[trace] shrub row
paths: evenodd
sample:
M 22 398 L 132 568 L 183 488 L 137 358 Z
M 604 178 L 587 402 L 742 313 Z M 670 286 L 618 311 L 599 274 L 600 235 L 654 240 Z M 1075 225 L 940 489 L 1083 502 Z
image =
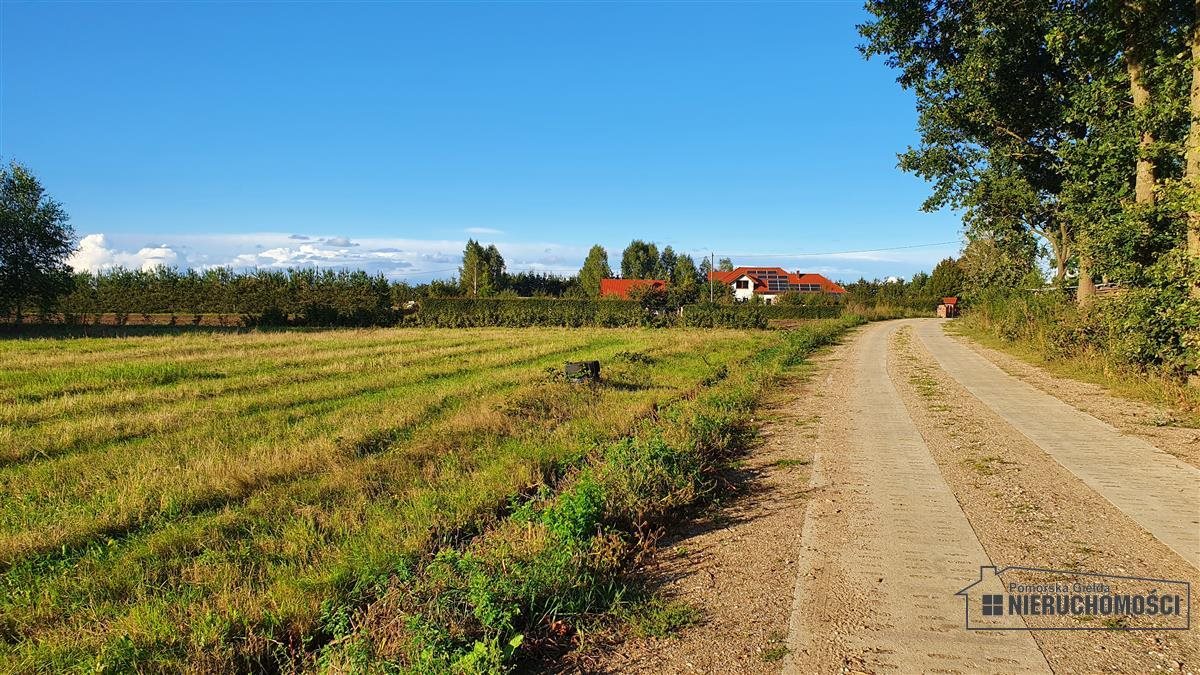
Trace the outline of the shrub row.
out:
M 796 305 L 774 304 L 760 307 L 762 315 L 767 319 L 784 319 L 788 320 L 809 319 L 827 319 L 840 317 L 844 308 L 840 305 Z
M 739 328 L 765 328 L 769 319 L 812 319 L 835 318 L 841 315 L 841 306 L 811 306 L 699 304 L 684 306 L 680 312 L 645 307 L 637 302 L 612 300 L 525 299 L 488 298 L 484 299 L 434 299 L 422 301 L 416 319 L 421 325 L 443 327 L 503 326 L 508 327 L 539 326 L 559 326 L 570 327 L 593 326 L 604 327 L 671 326 Z
M 415 319 L 420 325 L 455 328 L 489 326 L 512 327 L 542 326 L 579 327 L 587 326 L 610 327 L 626 327 L 672 325 L 673 320 L 669 312 L 654 312 L 633 301 L 548 299 L 538 298 L 450 298 L 422 300 Z
M 666 406 L 624 440 L 580 453 L 580 459 L 562 471 L 555 490 L 545 488 L 533 497 L 514 498 L 512 513 L 496 526 L 459 547 L 445 547 L 423 563 L 397 571 L 390 586 L 363 606 L 328 606 L 330 642 L 318 656 L 323 667 L 337 671 L 357 671 L 372 668 L 410 672 L 504 673 L 517 660 L 566 647 L 575 631 L 586 631 L 608 620 L 652 614 L 647 624 L 675 621 L 661 607 L 639 595 L 628 574 L 631 566 L 653 541 L 640 536 L 677 516 L 679 509 L 717 495 L 719 470 L 737 453 L 744 450 L 752 434 L 751 415 L 759 397 L 785 369 L 862 321 L 858 316 L 817 323 L 784 333 L 781 345 L 726 369 L 695 397 Z M 396 627 L 382 635 L 378 626 Z
M 244 325 L 366 326 L 393 324 L 398 319 L 393 309 L 395 288 L 381 275 L 369 275 L 365 272 L 300 269 L 238 274 L 222 267 L 200 272 L 159 268 L 148 271 L 118 269 L 97 274 L 79 273 L 74 276 L 71 291 L 59 299 L 57 305 L 58 319 L 67 324 L 99 323 L 110 316 L 116 325 L 124 325 L 130 317 L 159 314 L 183 316 L 181 323 L 199 323 L 202 314 L 236 315 Z
M 42 318 L 74 325 L 108 323 L 124 326 L 132 319 L 139 323 L 200 324 L 207 313 L 234 318 L 243 326 L 361 326 L 394 325 L 406 317 L 397 308 L 405 303 L 383 277 L 364 273 L 308 270 L 266 271 L 238 275 L 221 268 L 200 273 L 161 269 L 150 271 L 116 270 L 100 274 L 76 274 L 72 291 L 59 300 L 57 316 Z M 690 326 L 695 327 L 764 328 L 769 320 L 834 318 L 842 314 L 842 305 L 753 305 L 699 304 L 686 306 L 680 311 L 631 301 L 541 298 L 436 298 L 420 300 L 420 309 L 413 321 L 421 325 L 454 328 L 493 326 L 504 327 L 545 326 L 578 327 Z M 168 316 L 167 321 L 150 320 L 156 315 Z
M 1073 298 L 1062 292 L 1029 293 L 1015 292 L 996 292 L 973 298 L 962 320 L 969 327 L 989 333 L 1005 341 L 1024 343 L 1049 361 L 1091 354 L 1102 357 L 1109 366 L 1133 368 L 1181 377 L 1200 368 L 1200 304 L 1185 297 L 1186 290 L 1176 292 L 1183 297 L 1171 298 L 1159 289 L 1133 288 L 1114 296 L 1097 298 L 1085 307 L 1076 306 Z

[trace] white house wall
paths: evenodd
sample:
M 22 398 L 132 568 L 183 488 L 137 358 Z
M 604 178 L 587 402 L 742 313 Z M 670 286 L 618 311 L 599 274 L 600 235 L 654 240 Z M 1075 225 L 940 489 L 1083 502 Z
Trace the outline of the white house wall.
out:
M 753 295 L 754 281 L 747 276 L 742 276 L 731 284 L 733 288 L 735 299 L 739 301 L 745 301 L 750 299 Z M 743 281 L 747 283 L 747 288 L 738 288 L 738 283 Z

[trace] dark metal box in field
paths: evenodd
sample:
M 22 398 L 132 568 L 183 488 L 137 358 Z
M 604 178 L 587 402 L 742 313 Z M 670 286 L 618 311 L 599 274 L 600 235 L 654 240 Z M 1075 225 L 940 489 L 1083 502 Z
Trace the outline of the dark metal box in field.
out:
M 575 381 L 598 381 L 600 377 L 600 361 L 591 361 L 565 362 L 565 374 L 568 380 Z

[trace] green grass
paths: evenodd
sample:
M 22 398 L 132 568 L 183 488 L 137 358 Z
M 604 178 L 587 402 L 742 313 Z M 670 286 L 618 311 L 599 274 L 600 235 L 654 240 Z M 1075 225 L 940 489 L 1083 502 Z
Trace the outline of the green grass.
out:
M 774 463 L 775 466 L 781 468 L 790 468 L 800 466 L 806 466 L 811 464 L 811 460 L 801 459 L 794 459 L 786 458 L 778 460 Z
M 697 388 L 725 364 L 735 364 L 780 340 L 774 333 L 628 330 L 382 330 L 188 334 L 118 339 L 41 339 L 0 341 L 0 508 L 0 662 L 21 669 L 88 669 L 106 662 L 176 670 L 186 664 L 236 668 L 269 658 L 279 642 L 300 649 L 320 624 L 322 603 L 337 588 L 431 549 L 459 531 L 484 528 L 508 497 L 543 481 L 553 467 L 585 448 L 626 435 L 638 419 Z M 545 373 L 568 359 L 589 357 L 614 366 L 609 386 L 581 388 L 555 381 Z M 646 360 L 613 362 L 620 352 L 645 354 Z
M 788 637 L 786 631 L 778 630 L 774 630 L 769 633 L 767 637 L 767 645 L 762 651 L 760 656 L 763 662 L 771 663 L 781 661 L 790 651 L 786 643 Z
M 804 370 L 804 357 L 861 320 L 850 319 L 809 324 L 738 364 L 723 366 L 693 396 L 681 398 L 642 420 L 628 437 L 588 451 L 554 486 L 515 502 L 511 516 L 460 547 L 442 549 L 435 557 L 369 591 L 366 603 L 347 599 L 345 606 L 353 607 L 331 632 L 338 637 L 320 652 L 320 663 L 334 670 L 355 672 L 395 668 L 408 672 L 501 672 L 523 653 L 554 652 L 589 642 L 589 636 L 622 617 L 630 633 L 671 633 L 690 619 L 688 610 L 662 604 L 630 575 L 653 546 L 658 528 L 670 524 L 684 506 L 719 503 L 723 495 L 719 473 L 733 462 L 754 435 L 754 408 L 758 398 Z
M 684 628 L 700 621 L 701 613 L 696 609 L 682 602 L 653 599 L 632 608 L 629 614 L 628 622 L 634 635 L 641 637 L 652 637 L 661 638 L 673 635 Z
M 508 661 L 521 646 L 521 631 L 624 602 L 618 573 L 630 554 L 628 533 L 701 496 L 706 452 L 718 456 L 740 445 L 756 392 L 781 371 L 799 367 L 806 352 L 831 340 L 855 320 L 819 322 L 796 333 L 622 329 L 393 329 L 240 333 L 218 332 L 119 338 L 0 340 L 0 554 L 0 671 L 189 670 L 285 670 L 379 661 L 437 670 L 440 664 L 468 670 Z M 566 359 L 600 358 L 605 373 L 599 386 L 571 385 L 552 375 Z M 405 646 L 389 659 L 386 623 L 370 621 L 396 607 Z M 676 625 L 683 614 L 664 611 L 649 624 Z

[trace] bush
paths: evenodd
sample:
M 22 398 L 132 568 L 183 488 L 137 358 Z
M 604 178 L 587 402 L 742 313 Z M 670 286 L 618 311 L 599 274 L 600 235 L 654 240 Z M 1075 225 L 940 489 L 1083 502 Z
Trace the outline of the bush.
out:
M 1081 309 L 1068 294 L 1058 291 L 1041 293 L 994 291 L 973 299 L 962 319 L 967 326 L 988 333 L 1006 341 L 1026 344 L 1044 358 L 1051 360 L 1094 354 L 1111 366 L 1159 371 L 1174 376 L 1181 376 L 1197 367 L 1198 349 L 1194 336 L 1200 321 L 1197 303 L 1186 298 L 1186 288 L 1170 285 L 1165 288 L 1134 288 L 1114 296 L 1098 297 Z
M 537 298 L 469 298 L 445 298 L 423 300 L 416 315 L 419 325 L 438 327 L 458 328 L 492 326 L 511 327 L 544 326 L 575 327 L 591 326 L 598 327 L 634 327 L 670 323 L 670 317 L 645 309 L 637 302 L 605 300 L 568 300 Z

